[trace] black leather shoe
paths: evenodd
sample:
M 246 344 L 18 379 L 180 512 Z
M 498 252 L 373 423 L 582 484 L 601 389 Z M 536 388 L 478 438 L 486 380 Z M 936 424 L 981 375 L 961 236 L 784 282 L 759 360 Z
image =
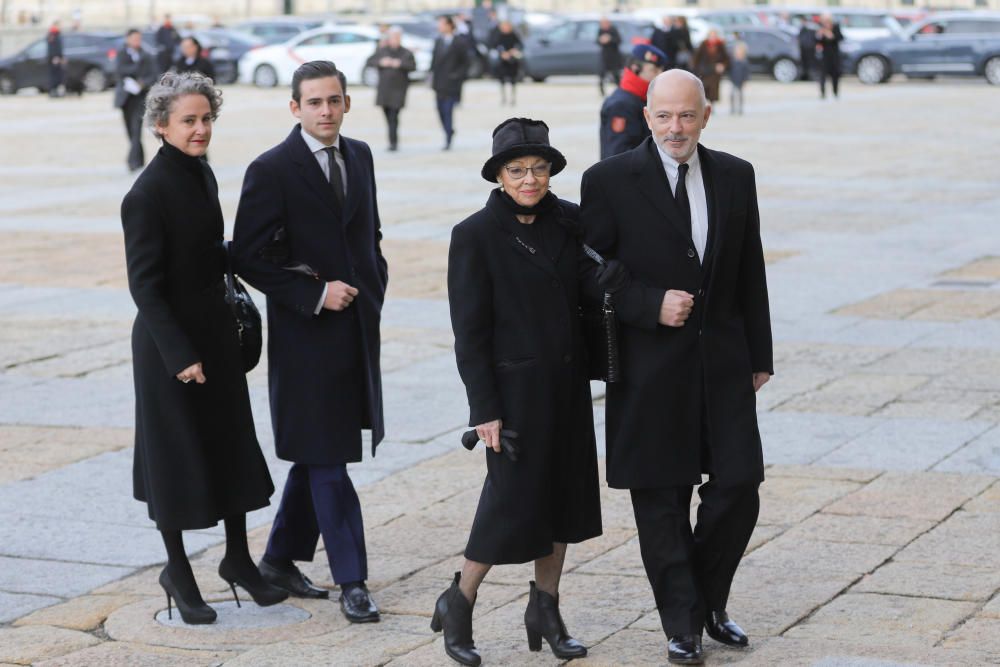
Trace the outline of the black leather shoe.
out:
M 587 648 L 574 638 L 569 635 L 559 611 L 558 598 L 538 589 L 534 581 L 530 581 L 530 585 L 528 605 L 524 617 L 530 652 L 541 651 L 543 637 L 547 641 L 554 655 L 561 659 L 581 658 L 587 655 Z
M 315 586 L 293 563 L 289 568 L 275 566 L 262 558 L 258 566 L 261 576 L 266 583 L 286 591 L 292 596 L 301 598 L 318 599 L 325 599 L 329 597 L 329 590 Z
M 704 660 L 701 636 L 697 634 L 690 634 L 688 635 L 679 635 L 669 638 L 668 651 L 668 661 L 673 664 L 690 665 L 703 664 Z
M 235 565 L 225 558 L 219 564 L 218 572 L 221 578 L 229 584 L 238 607 L 242 607 L 236 591 L 237 583 L 249 593 L 256 604 L 263 607 L 277 604 L 285 600 L 289 595 L 287 591 L 264 581 L 258 569 L 254 567 L 252 561 L 248 558 L 240 565 Z
M 359 623 L 378 622 L 380 618 L 380 613 L 368 590 L 365 585 L 362 583 L 343 587 L 340 597 L 340 607 L 345 617 L 352 623 Z
M 430 626 L 433 632 L 444 632 L 444 645 L 447 655 L 460 664 L 472 667 L 481 665 L 481 658 L 474 644 L 472 628 L 472 616 L 474 601 L 471 605 L 459 588 L 461 573 L 456 572 L 451 586 L 439 596 L 436 602 Z
M 742 629 L 734 622 L 729 617 L 726 610 L 710 612 L 705 622 L 705 627 L 706 631 L 710 637 L 719 642 L 734 647 L 746 647 L 749 643 L 748 637 Z

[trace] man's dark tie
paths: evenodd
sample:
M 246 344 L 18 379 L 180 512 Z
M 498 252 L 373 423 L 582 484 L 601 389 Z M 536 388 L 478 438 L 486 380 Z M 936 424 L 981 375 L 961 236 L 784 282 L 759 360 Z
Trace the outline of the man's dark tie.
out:
M 339 166 L 336 160 L 337 147 L 333 146 L 323 149 L 328 153 L 329 180 L 334 190 L 338 205 L 342 208 L 344 204 L 345 192 L 343 177 Z
M 675 194 L 675 201 L 682 216 L 682 220 L 685 224 L 685 228 L 691 235 L 691 223 L 692 225 L 690 203 L 688 197 L 686 183 L 686 178 L 689 168 L 688 163 L 681 163 L 678 167 L 678 179 Z

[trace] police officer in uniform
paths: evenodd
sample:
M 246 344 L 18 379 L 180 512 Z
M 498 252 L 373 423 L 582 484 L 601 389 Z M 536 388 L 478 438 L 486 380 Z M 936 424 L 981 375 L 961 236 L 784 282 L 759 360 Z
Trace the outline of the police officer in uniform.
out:
M 623 71 L 619 87 L 603 103 L 600 116 L 600 156 L 602 160 L 609 157 L 635 148 L 651 134 L 643 115 L 649 82 L 663 71 L 666 61 L 666 54 L 657 47 L 647 44 L 641 44 L 634 47 Z

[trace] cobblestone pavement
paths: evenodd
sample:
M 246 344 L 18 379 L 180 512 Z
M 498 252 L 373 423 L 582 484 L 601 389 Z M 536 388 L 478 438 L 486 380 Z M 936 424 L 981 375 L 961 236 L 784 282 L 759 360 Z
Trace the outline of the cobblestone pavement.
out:
M 107 94 L 60 100 L 21 95 L 0 102 L 0 663 L 62 665 L 174 665 L 447 664 L 440 639 L 427 629 L 433 600 L 457 567 L 484 473 L 481 457 L 457 446 L 467 412 L 451 351 L 444 278 L 449 228 L 481 205 L 489 188 L 478 176 L 495 125 L 510 113 L 545 118 L 570 167 L 553 181 L 557 194 L 577 200 L 580 174 L 596 157 L 597 86 L 571 79 L 523 87 L 517 109 L 498 107 L 498 92 L 490 82 L 471 83 L 457 118 L 456 149 L 445 154 L 429 91 L 415 88 L 402 118 L 402 151 L 387 153 L 382 120 L 369 90 L 355 89 L 346 132 L 373 144 L 391 278 L 383 322 L 387 440 L 376 459 L 352 467 L 365 509 L 374 593 L 385 614 L 379 626 L 349 626 L 333 603 L 293 601 L 273 608 L 234 607 L 214 569 L 220 557 L 221 527 L 187 534 L 199 584 L 221 614 L 216 626 L 191 628 L 163 619 L 164 600 L 155 580 L 163 554 L 159 536 L 130 492 L 133 405 L 128 336 L 133 308 L 125 287 L 118 205 L 129 186 L 122 126 Z M 748 88 L 748 114 L 736 119 L 720 108 L 703 136 L 706 144 L 747 158 L 756 165 L 776 341 L 776 377 L 758 395 L 769 480 L 762 487 L 762 517 L 734 586 L 729 610 L 752 634 L 752 649 L 734 652 L 707 640 L 709 663 L 804 665 L 983 664 L 1000 662 L 1000 244 L 996 229 L 1000 204 L 996 157 L 1000 152 L 999 91 L 978 82 L 859 86 L 848 81 L 841 100 L 820 102 L 814 88 L 753 81 Z M 667 651 L 641 565 L 627 494 L 604 488 L 604 536 L 569 550 L 562 604 L 568 627 L 592 649 L 584 664 L 663 664 Z M 291 125 L 284 92 L 229 88 L 210 154 L 230 225 L 245 167 L 255 155 L 284 138 Z M 520 624 L 531 570 L 510 566 L 491 572 L 476 606 L 476 636 L 487 664 L 555 664 L 550 653 L 529 654 Z M 273 458 L 263 368 L 249 375 L 259 433 L 279 486 L 287 466 Z M 250 515 L 253 553 L 262 551 L 272 509 Z M 332 586 L 321 559 L 304 569 L 320 584 Z M 602 386 L 595 385 L 597 419 L 603 425 Z

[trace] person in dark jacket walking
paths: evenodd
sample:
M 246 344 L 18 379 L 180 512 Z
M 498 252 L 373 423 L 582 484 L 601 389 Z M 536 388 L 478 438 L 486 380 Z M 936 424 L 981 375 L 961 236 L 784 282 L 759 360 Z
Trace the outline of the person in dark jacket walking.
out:
M 362 429 L 370 429 L 372 454 L 385 435 L 380 366 L 380 321 L 388 275 L 382 251 L 372 155 L 369 145 L 341 134 L 342 120 L 351 107 L 344 74 L 328 61 L 308 61 L 293 73 L 291 111 L 300 121 L 283 142 L 256 158 L 246 171 L 234 229 L 234 253 L 241 276 L 267 296 L 269 396 L 277 457 L 293 462 L 260 567 L 264 579 L 298 597 L 325 598 L 329 592 L 312 584 L 293 561 L 312 561 L 321 534 L 334 583 L 340 585 L 340 610 L 351 623 L 377 622 L 381 615 L 366 586 L 368 563 L 360 501 L 347 470 L 347 464 L 362 460 Z
M 516 104 L 516 87 L 519 76 L 521 60 L 523 56 L 523 43 L 510 21 L 505 20 L 498 25 L 491 37 L 489 46 L 496 52 L 497 56 L 495 75 L 500 85 L 501 93 L 501 104 L 506 104 L 508 100 L 506 93 L 506 84 L 510 85 L 510 93 L 509 102 L 512 107 Z
M 167 71 L 173 64 L 175 52 L 181 41 L 180 35 L 173 25 L 170 14 L 165 14 L 163 22 L 156 32 L 154 38 L 157 50 L 157 62 L 160 73 Z
M 603 102 L 600 114 L 600 155 L 602 159 L 630 150 L 640 144 L 650 133 L 643 111 L 646 104 L 646 93 L 650 81 L 663 71 L 666 56 L 663 52 L 651 45 L 637 45 L 632 51 L 627 65 L 623 71 L 619 88 Z
M 828 77 L 831 81 L 833 96 L 839 98 L 839 82 L 841 74 L 841 66 L 840 43 L 844 39 L 839 24 L 835 23 L 831 15 L 827 14 L 821 18 L 820 26 L 816 33 L 817 48 L 821 50 L 819 81 L 821 99 L 826 97 L 826 81 Z
M 64 57 L 62 35 L 60 30 L 59 21 L 54 21 L 46 37 L 47 57 L 49 76 L 49 88 L 48 93 L 50 97 L 61 97 L 63 93 L 62 89 L 64 85 L 66 61 Z
M 668 642 L 668 660 L 681 664 L 699 664 L 703 659 L 701 636 L 703 629 L 715 640 L 738 648 L 748 645 L 747 635 L 726 614 L 731 583 L 756 523 L 764 471 L 755 395 L 773 373 L 772 339 L 754 171 L 748 162 L 698 143 L 711 112 L 700 79 L 677 69 L 664 72 L 650 86 L 647 114 L 653 135 L 637 148 L 594 165 L 583 174 L 581 212 L 586 242 L 604 257 L 620 261 L 631 278 L 615 293 L 622 380 L 607 385 L 606 409 L 607 481 L 610 487 L 630 490 L 643 562 Z M 701 501 L 694 530 L 689 522 L 693 487 L 698 485 Z
M 387 122 L 389 143 L 389 151 L 398 150 L 398 129 L 400 112 L 405 105 L 410 80 L 408 75 L 416 69 L 415 57 L 411 51 L 402 46 L 402 28 L 392 25 L 386 32 L 385 43 L 377 48 L 370 61 L 378 70 L 379 74 L 375 104 L 382 107 Z
M 597 44 L 601 47 L 600 56 L 599 89 L 601 97 L 605 97 L 605 83 L 609 78 L 614 82 L 615 86 L 619 85 L 622 62 L 621 45 L 622 39 L 619 31 L 607 17 L 600 17 Z
M 801 19 L 801 22 L 798 34 L 798 42 L 802 67 L 802 73 L 800 80 L 807 81 L 811 79 L 815 69 L 817 44 L 816 37 L 816 31 L 805 19 Z
M 463 84 L 467 76 L 469 66 L 470 48 L 466 37 L 456 34 L 455 21 L 451 16 L 442 15 L 438 19 L 439 35 L 434 43 L 431 66 L 431 77 L 432 87 L 435 92 L 438 113 L 445 135 L 444 150 L 450 150 L 454 134 L 453 115 L 455 106 L 460 102 Z
M 114 95 L 114 106 L 122 110 L 126 133 L 130 142 L 130 147 L 127 157 L 127 163 L 130 170 L 135 172 L 145 164 L 142 142 L 142 126 L 145 101 L 148 90 L 155 82 L 158 76 L 157 67 L 152 56 L 142 48 L 141 33 L 135 29 L 130 29 L 126 35 L 124 48 L 120 49 L 116 57 L 116 73 L 117 79 Z
M 670 68 L 673 64 L 669 55 L 673 47 L 673 38 L 671 31 L 673 24 L 673 18 L 669 15 L 662 16 L 662 26 L 655 27 L 650 38 L 650 44 L 660 50 L 668 57 L 664 64 L 664 69 Z
M 737 41 L 733 45 L 733 53 L 729 67 L 729 76 L 731 85 L 730 96 L 730 114 L 743 115 L 744 107 L 744 87 L 751 75 L 750 67 L 747 55 L 748 51 L 747 44 L 737 37 Z
M 448 292 L 457 363 L 469 399 L 470 425 L 486 444 L 487 475 L 465 552 L 465 565 L 435 604 L 431 626 L 434 631 L 443 630 L 446 654 L 465 666 L 481 664 L 472 634 L 472 612 L 479 586 L 493 565 L 534 561 L 536 581 L 529 582 L 529 602 L 524 617 L 530 651 L 539 651 L 544 638 L 558 659 L 584 657 L 588 649 L 568 634 L 559 611 L 559 583 L 567 546 L 602 534 L 593 416 L 582 331 L 578 315 L 580 250 L 577 221 L 578 206 L 557 198 L 549 189 L 550 178 L 566 167 L 565 157 L 549 144 L 547 124 L 536 120 L 512 117 L 494 129 L 492 154 L 480 172 L 485 181 L 501 185 L 490 193 L 485 207 L 453 228 L 448 265 Z
M 235 317 L 225 301 L 223 223 L 215 177 L 204 159 L 221 102 L 221 93 L 201 74 L 166 74 L 147 97 L 146 120 L 163 145 L 125 197 L 121 207 L 129 289 L 138 309 L 132 332 L 136 414 L 133 492 L 136 499 L 144 501 L 164 540 L 168 561 L 158 580 L 187 624 L 213 623 L 217 613 L 203 601 L 183 546 L 182 531 L 209 528 L 225 520 L 226 551 L 217 571 L 234 588 L 239 583 L 259 605 L 277 604 L 288 595 L 264 582 L 248 552 L 245 513 L 268 505 L 274 488 L 256 437 Z
M 198 72 L 211 79 L 215 80 L 215 69 L 210 59 L 205 57 L 202 53 L 203 49 L 201 44 L 194 36 L 188 36 L 181 40 L 180 47 L 181 54 L 173 66 L 174 71 L 181 73 L 186 72 Z
M 686 19 L 683 15 L 674 18 L 673 27 L 670 32 L 670 50 L 667 51 L 668 67 L 673 67 L 690 70 L 694 49 Z

